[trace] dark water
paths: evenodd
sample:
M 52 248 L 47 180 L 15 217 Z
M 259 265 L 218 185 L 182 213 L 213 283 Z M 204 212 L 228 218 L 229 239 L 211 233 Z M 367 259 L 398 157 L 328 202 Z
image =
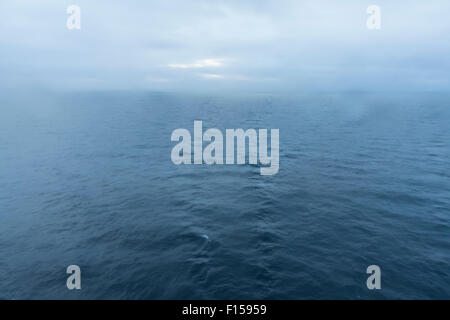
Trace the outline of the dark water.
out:
M 134 299 L 273 298 L 277 299 L 330 298 L 450 298 L 450 94 L 313 94 L 295 97 L 285 96 L 212 97 L 175 94 L 103 92 L 98 93 L 25 95 L 3 94 L 0 98 L 0 298 L 115 298 Z M 193 129 L 193 120 L 203 120 L 203 128 L 280 128 L 280 172 L 273 176 L 260 176 L 258 166 L 176 166 L 170 161 L 172 131 L 177 128 Z M 65 268 L 72 264 L 80 265 L 82 272 L 82 290 L 67 291 Z M 366 286 L 366 267 L 372 264 L 380 265 L 382 273 L 382 290 L 370 292 Z

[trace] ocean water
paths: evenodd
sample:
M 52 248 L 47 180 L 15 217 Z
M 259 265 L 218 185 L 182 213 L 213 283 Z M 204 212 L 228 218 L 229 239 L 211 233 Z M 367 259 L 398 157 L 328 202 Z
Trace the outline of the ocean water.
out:
M 290 95 L 197 95 L 144 92 L 110 92 L 49 93 L 2 93 L 0 99 L 0 299 L 251 299 L 450 299 L 450 95 L 442 93 L 318 93 Z M 203 120 L 203 128 L 280 128 L 280 170 L 275 176 L 261 176 L 257 165 L 174 165 L 171 161 L 171 134 L 174 129 L 185 128 L 193 132 L 193 120 Z M 66 289 L 66 267 L 72 264 L 81 266 L 82 290 Z M 381 267 L 381 290 L 368 290 L 366 267 L 375 264 Z

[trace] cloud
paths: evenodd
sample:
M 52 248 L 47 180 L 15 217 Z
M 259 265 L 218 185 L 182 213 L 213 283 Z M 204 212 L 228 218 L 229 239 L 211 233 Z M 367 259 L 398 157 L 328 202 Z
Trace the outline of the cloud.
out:
M 201 74 L 202 77 L 208 79 L 223 79 L 224 77 L 223 75 L 217 74 Z
M 186 63 L 182 64 L 178 63 L 169 63 L 168 66 L 169 68 L 180 69 L 202 68 L 211 67 L 220 67 L 224 65 L 223 60 L 219 59 L 205 59 L 201 60 L 198 60 L 192 63 Z
M 160 78 L 156 77 L 156 78 L 151 76 L 147 76 L 145 80 L 148 82 L 149 82 L 166 83 L 172 81 L 171 79 L 164 78 Z
M 199 75 L 202 77 L 208 79 L 224 79 L 232 81 L 241 81 L 262 82 L 269 82 L 267 81 L 273 82 L 278 81 L 281 79 L 270 77 L 251 77 L 243 75 L 235 74 L 220 74 L 204 73 Z
M 399 1 L 377 0 L 382 11 L 381 30 L 373 31 L 366 28 L 367 7 L 373 3 L 368 0 L 351 0 L 338 2 L 331 0 L 262 0 L 257 2 L 236 0 L 148 1 L 130 0 L 126 3 L 106 0 L 76 0 L 81 9 L 81 30 L 67 30 L 66 25 L 68 1 L 61 3 L 50 0 L 41 0 L 38 5 L 35 0 L 0 0 L 0 29 L 8 32 L 0 32 L 0 87 L 39 86 L 92 89 L 140 89 L 157 88 L 163 90 L 206 90 L 217 86 L 219 78 L 226 88 L 241 90 L 253 89 L 261 91 L 312 89 L 329 90 L 342 90 L 353 89 L 378 90 L 394 88 L 403 90 L 444 89 L 449 87 L 448 75 L 450 68 L 450 42 L 442 40 L 442 35 L 450 34 L 450 23 L 447 16 L 450 6 L 449 0 L 412 0 L 405 3 Z

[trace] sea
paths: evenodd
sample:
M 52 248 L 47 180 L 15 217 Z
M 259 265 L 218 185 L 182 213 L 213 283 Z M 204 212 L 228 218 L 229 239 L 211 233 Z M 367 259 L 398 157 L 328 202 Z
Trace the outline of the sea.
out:
M 198 93 L 138 91 L 39 91 L 3 92 L 0 96 L 0 299 L 450 299 L 450 94 L 439 92 L 301 92 L 277 94 L 255 93 Z M 269 176 L 260 175 L 260 165 L 175 165 L 171 160 L 171 133 L 179 127 L 193 132 L 194 120 L 201 120 L 204 128 L 279 129 L 279 173 Z M 81 290 L 69 290 L 66 285 L 68 265 L 78 265 L 81 271 Z M 367 268 L 373 264 L 380 268 L 381 289 L 369 290 Z

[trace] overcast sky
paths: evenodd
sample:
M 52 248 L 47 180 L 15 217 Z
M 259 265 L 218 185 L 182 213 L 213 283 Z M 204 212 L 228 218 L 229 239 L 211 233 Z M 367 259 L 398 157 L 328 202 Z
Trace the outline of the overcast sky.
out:
M 88 89 L 219 90 L 223 89 L 268 91 L 279 90 L 448 90 L 450 65 L 450 0 L 294 0 L 290 1 L 278 0 L 174 0 L 148 1 L 126 0 L 0 0 L 0 85 L 5 88 L 36 87 L 74 89 Z M 370 30 L 366 27 L 367 7 L 376 3 L 381 9 L 381 30 Z M 81 30 L 67 30 L 67 7 L 74 4 L 81 8 Z

